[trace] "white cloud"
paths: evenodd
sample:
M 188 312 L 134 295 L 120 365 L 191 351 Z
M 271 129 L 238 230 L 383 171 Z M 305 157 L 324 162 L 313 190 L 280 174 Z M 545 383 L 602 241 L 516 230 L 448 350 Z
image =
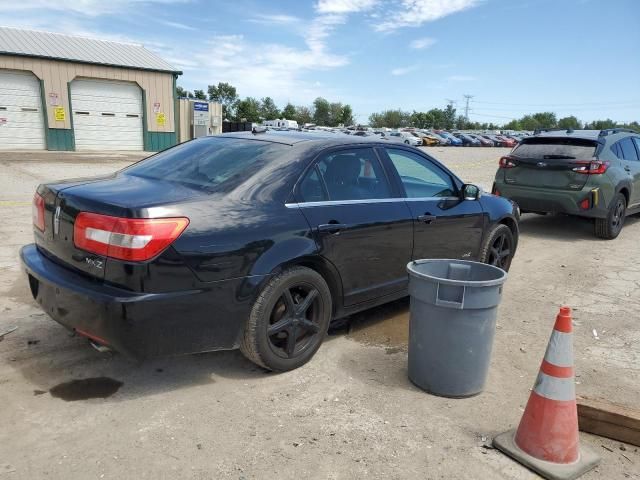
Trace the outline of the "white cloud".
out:
M 419 68 L 416 64 L 412 66 L 402 67 L 396 68 L 391 71 L 391 75 L 398 76 L 406 75 L 407 74 L 415 71 Z
M 369 10 L 378 4 L 380 0 L 319 0 L 315 7 L 317 12 L 324 14 L 341 14 L 365 11 Z
M 460 82 L 475 81 L 477 77 L 466 75 L 452 75 L 447 78 L 447 80 L 451 81 Z
M 79 14 L 84 16 L 93 17 L 108 14 L 120 14 L 124 11 L 146 4 L 167 4 L 186 3 L 190 0 L 88 0 L 22 0 L 19 2 L 0 2 L 0 12 L 34 11 L 38 12 L 43 11 L 52 11 Z
M 397 12 L 392 9 L 385 16 L 386 20 L 374 26 L 375 30 L 383 32 L 390 32 L 405 27 L 417 27 L 427 22 L 433 21 L 457 12 L 476 6 L 482 0 L 402 0 Z
M 427 37 L 423 37 L 423 38 L 416 39 L 414 40 L 410 43 L 410 47 L 414 49 L 425 49 L 435 44 L 437 41 L 436 39 Z
M 191 31 L 196 30 L 196 28 L 192 26 L 177 22 L 170 21 L 164 20 L 158 20 L 159 23 L 166 26 L 177 29 L 185 30 L 189 30 Z
M 249 22 L 267 25 L 290 25 L 299 23 L 301 19 L 295 16 L 282 14 L 257 14 L 248 20 Z

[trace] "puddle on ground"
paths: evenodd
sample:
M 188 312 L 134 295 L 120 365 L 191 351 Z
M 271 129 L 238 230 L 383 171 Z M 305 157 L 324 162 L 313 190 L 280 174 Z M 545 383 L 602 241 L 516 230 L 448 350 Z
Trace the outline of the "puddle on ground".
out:
M 72 401 L 85 400 L 95 398 L 106 398 L 116 393 L 124 383 L 107 377 L 95 377 L 62 383 L 50 389 L 50 393 L 53 397 L 60 398 L 66 401 Z
M 406 298 L 355 314 L 348 319 L 348 332 L 347 337 L 367 345 L 387 346 L 390 354 L 406 349 L 408 341 L 409 325 L 409 299 Z

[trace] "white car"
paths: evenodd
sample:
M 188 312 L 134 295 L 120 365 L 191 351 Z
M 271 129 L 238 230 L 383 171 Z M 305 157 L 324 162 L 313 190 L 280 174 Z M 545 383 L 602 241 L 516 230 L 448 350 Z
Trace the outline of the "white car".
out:
M 391 141 L 395 141 L 404 143 L 408 145 L 417 146 L 422 145 L 422 139 L 414 135 L 410 132 L 401 131 L 399 132 L 392 132 L 386 135 Z

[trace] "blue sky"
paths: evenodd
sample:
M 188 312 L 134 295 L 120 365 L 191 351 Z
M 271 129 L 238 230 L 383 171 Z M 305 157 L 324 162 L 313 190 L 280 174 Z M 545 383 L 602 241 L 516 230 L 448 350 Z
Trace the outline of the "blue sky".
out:
M 284 1 L 244 0 L 224 1 L 204 0 L 0 0 L 0 24 L 145 44 L 184 72 L 178 83 L 189 90 L 226 80 L 236 86 L 241 96 L 272 96 L 281 108 L 288 101 L 297 104 L 310 104 L 316 96 L 352 104 L 357 120 L 365 122 L 371 112 L 392 108 L 424 110 L 445 105 L 448 99 L 456 101 L 458 110 L 464 109 L 463 94 L 471 94 L 470 119 L 500 123 L 529 112 L 553 110 L 560 116 L 574 114 L 585 121 L 607 117 L 620 121 L 640 120 L 640 0 L 346 0 Z

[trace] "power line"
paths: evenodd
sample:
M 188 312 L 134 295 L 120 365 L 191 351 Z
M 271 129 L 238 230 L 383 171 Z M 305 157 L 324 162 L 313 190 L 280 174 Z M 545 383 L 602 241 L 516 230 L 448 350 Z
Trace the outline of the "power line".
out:
M 620 101 L 590 102 L 572 103 L 549 103 L 545 104 L 525 103 L 496 102 L 480 101 L 474 101 L 474 103 L 481 104 L 495 105 L 516 106 L 539 107 L 569 106 L 584 106 L 588 105 L 599 106 L 628 105 L 636 104 L 640 103 L 640 100 L 632 99 L 634 100 Z

